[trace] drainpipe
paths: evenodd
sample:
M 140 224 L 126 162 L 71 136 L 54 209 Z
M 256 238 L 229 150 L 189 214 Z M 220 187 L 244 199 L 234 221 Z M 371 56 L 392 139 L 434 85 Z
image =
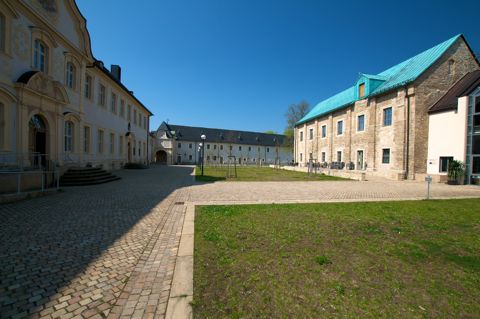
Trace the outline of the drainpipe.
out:
M 407 105 L 406 124 L 406 144 L 405 142 L 406 148 L 406 157 L 405 161 L 406 165 L 405 170 L 405 179 L 408 179 L 409 173 L 409 149 L 410 124 L 410 98 L 408 95 L 408 88 L 406 88 L 406 99 Z

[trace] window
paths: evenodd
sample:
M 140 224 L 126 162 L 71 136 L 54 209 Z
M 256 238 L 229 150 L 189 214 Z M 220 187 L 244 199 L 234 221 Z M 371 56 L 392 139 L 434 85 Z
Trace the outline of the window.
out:
M 85 80 L 85 97 L 89 99 L 93 98 L 92 97 L 92 77 L 90 75 L 86 75 Z
M 129 104 L 127 108 L 127 120 L 130 121 L 131 121 L 131 105 Z
M 178 143 L 177 146 L 179 148 L 181 148 L 181 143 Z
M 312 160 L 313 158 L 313 153 L 309 153 L 309 159 Z
M 138 124 L 141 128 L 142 122 L 142 115 L 139 111 L 138 118 Z
M 5 16 L 1 13 L 0 14 L 0 51 L 5 52 L 6 50 L 6 20 Z
M 359 115 L 357 119 L 357 131 L 364 131 L 365 129 L 365 115 Z
M 110 133 L 110 154 L 114 154 L 114 133 Z
M 144 117 L 144 129 L 147 129 L 147 117 Z
M 105 106 L 106 102 L 106 89 L 104 85 L 100 84 L 99 87 L 99 102 L 98 100 L 99 105 L 104 106 Z
M 192 155 L 189 155 L 189 159 L 191 162 L 192 158 Z
M 240 146 L 238 148 L 240 152 L 242 150 L 242 146 Z
M 326 162 L 326 153 L 325 152 L 321 152 L 321 160 L 322 162 Z
M 342 151 L 337 151 L 337 162 L 341 162 L 342 160 Z
M 193 146 L 191 142 L 189 145 L 190 150 L 191 149 L 192 149 Z
M 248 151 L 250 152 L 251 151 L 251 147 L 248 147 Z
M 210 156 L 207 155 L 207 161 L 210 161 Z
M 66 85 L 68 88 L 75 89 L 75 78 L 76 70 L 74 65 L 72 62 L 68 62 L 66 65 Z
M 64 133 L 64 148 L 65 152 L 72 152 L 73 150 L 73 129 L 74 127 L 73 122 L 69 121 L 67 121 L 65 122 Z
M 133 114 L 134 125 L 135 124 L 137 124 L 137 113 L 136 109 L 134 109 Z
M 233 148 L 230 144 L 229 149 L 231 152 Z
M 301 131 L 300 134 L 300 141 L 303 141 L 303 131 Z
M 120 102 L 120 116 L 124 118 L 125 116 L 125 101 L 122 99 Z
M 217 145 L 215 145 L 217 144 L 213 145 L 213 149 L 216 150 L 217 149 Z
M 48 50 L 47 46 L 40 40 L 36 39 L 34 43 L 34 68 L 35 68 L 43 72 L 47 72 Z
M 326 125 L 322 125 L 321 130 L 321 136 L 322 138 L 326 138 L 327 134 L 327 127 Z
M 365 96 L 365 83 L 361 83 L 359 86 L 359 90 L 358 94 L 359 98 L 361 98 Z
M 390 149 L 382 149 L 382 164 L 389 164 L 390 162 Z
M 111 112 L 116 114 L 117 112 L 117 97 L 115 93 L 112 93 L 111 96 Z
M 141 143 L 139 140 L 138 145 L 138 156 L 142 155 L 141 154 Z
M 312 140 L 313 138 L 313 134 L 314 136 L 313 132 L 313 128 L 310 128 L 309 131 L 309 139 Z
M 220 150 L 223 150 L 223 145 L 220 145 Z
M 83 140 L 84 148 L 84 153 L 90 153 L 90 127 L 86 126 L 84 128 Z
M 337 124 L 337 135 L 342 135 L 343 133 L 343 119 L 342 121 L 338 121 Z
M 124 151 L 124 139 L 123 135 L 120 135 L 119 138 L 119 155 L 123 155 Z
M 133 140 L 133 153 L 132 151 L 134 157 L 135 155 L 136 157 L 136 140 Z
M 147 143 L 143 142 L 143 156 L 146 157 L 146 144 Z
M 207 144 L 207 149 L 210 149 L 210 144 Z
M 269 148 L 267 147 L 266 151 L 269 152 Z
M 98 153 L 102 154 L 103 153 L 104 143 L 104 131 L 102 130 L 98 130 Z
M 453 159 L 453 157 L 440 157 L 439 164 L 439 172 L 448 172 L 448 168 L 450 161 L 454 160 Z
M 299 159 L 300 157 L 300 162 L 304 161 L 303 160 L 303 154 L 302 153 L 298 154 L 300 155 Z
M 392 124 L 392 109 L 390 106 L 389 108 L 385 108 L 383 111 L 383 126 L 391 126 Z
M 216 161 L 217 160 L 217 156 L 213 156 L 213 161 Z

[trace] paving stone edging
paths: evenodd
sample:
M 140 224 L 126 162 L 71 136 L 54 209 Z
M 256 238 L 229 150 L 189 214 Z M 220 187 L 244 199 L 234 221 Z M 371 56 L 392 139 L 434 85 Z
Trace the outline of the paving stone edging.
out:
M 194 220 L 195 206 L 191 203 L 187 204 L 183 227 L 174 271 L 170 294 L 167 305 L 166 315 L 165 319 L 174 319 L 193 318 L 193 313 L 191 303 L 193 300 L 193 263 L 194 241 Z

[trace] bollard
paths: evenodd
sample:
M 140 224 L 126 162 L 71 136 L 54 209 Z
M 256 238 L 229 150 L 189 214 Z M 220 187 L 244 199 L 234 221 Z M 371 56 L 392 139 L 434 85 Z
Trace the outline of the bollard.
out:
M 426 175 L 425 180 L 427 183 L 427 196 L 426 198 L 427 200 L 430 199 L 430 186 L 432 181 L 432 177 L 431 176 L 427 176 Z

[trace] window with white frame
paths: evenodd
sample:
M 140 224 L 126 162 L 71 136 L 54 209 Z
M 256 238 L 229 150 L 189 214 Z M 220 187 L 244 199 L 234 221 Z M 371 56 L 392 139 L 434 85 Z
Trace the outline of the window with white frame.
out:
M 33 64 L 34 68 L 38 70 L 46 73 L 48 69 L 48 57 L 49 51 L 48 53 L 48 48 L 44 42 L 38 39 L 37 38 L 34 42 L 34 51 Z
M 90 153 L 90 127 L 86 126 L 84 126 L 83 138 L 84 152 L 85 153 L 87 154 Z
M 357 118 L 357 131 L 359 131 L 360 132 L 365 130 L 365 115 L 359 115 Z
M 103 153 L 104 145 L 104 131 L 102 130 L 98 130 L 97 145 L 98 148 L 97 149 L 98 153 L 102 154 Z
M 73 122 L 69 121 L 66 121 L 64 127 L 64 151 L 67 152 L 72 152 L 73 150 L 73 134 L 74 126 Z
M 91 76 L 87 74 L 85 77 L 85 97 L 89 99 L 93 98 L 92 97 L 92 88 L 93 80 Z
M 124 139 L 123 135 L 120 135 L 119 138 L 119 155 L 123 155 L 124 151 Z
M 439 158 L 439 172 L 442 173 L 448 172 L 448 167 L 450 162 L 453 161 L 454 157 L 450 156 L 443 156 Z
M 6 29 L 6 17 L 0 11 L 0 50 L 1 52 L 5 52 L 6 50 L 6 34 L 7 36 Z
M 99 84 L 98 100 L 98 104 L 102 106 L 105 106 L 106 104 L 106 88 L 103 84 Z
M 110 133 L 110 142 L 109 140 L 110 144 L 110 154 L 114 154 L 114 143 L 115 137 L 114 133 Z
M 121 99 L 120 104 L 120 115 L 123 119 L 125 116 L 125 100 Z
M 115 114 L 117 113 L 117 98 L 116 94 L 112 92 L 111 95 L 111 112 Z
M 382 164 L 389 164 L 390 162 L 390 149 L 388 148 L 384 149 L 382 149 Z
M 337 123 L 337 135 L 342 135 L 343 133 L 343 120 L 339 121 Z
M 392 107 L 388 107 L 388 108 L 383 109 L 383 126 L 391 126 L 392 124 Z
M 322 138 L 326 138 L 327 134 L 327 127 L 326 125 L 322 125 L 321 130 L 321 136 Z
M 75 81 L 76 69 L 73 63 L 71 62 L 67 62 L 66 67 L 66 86 L 71 89 L 75 89 Z

